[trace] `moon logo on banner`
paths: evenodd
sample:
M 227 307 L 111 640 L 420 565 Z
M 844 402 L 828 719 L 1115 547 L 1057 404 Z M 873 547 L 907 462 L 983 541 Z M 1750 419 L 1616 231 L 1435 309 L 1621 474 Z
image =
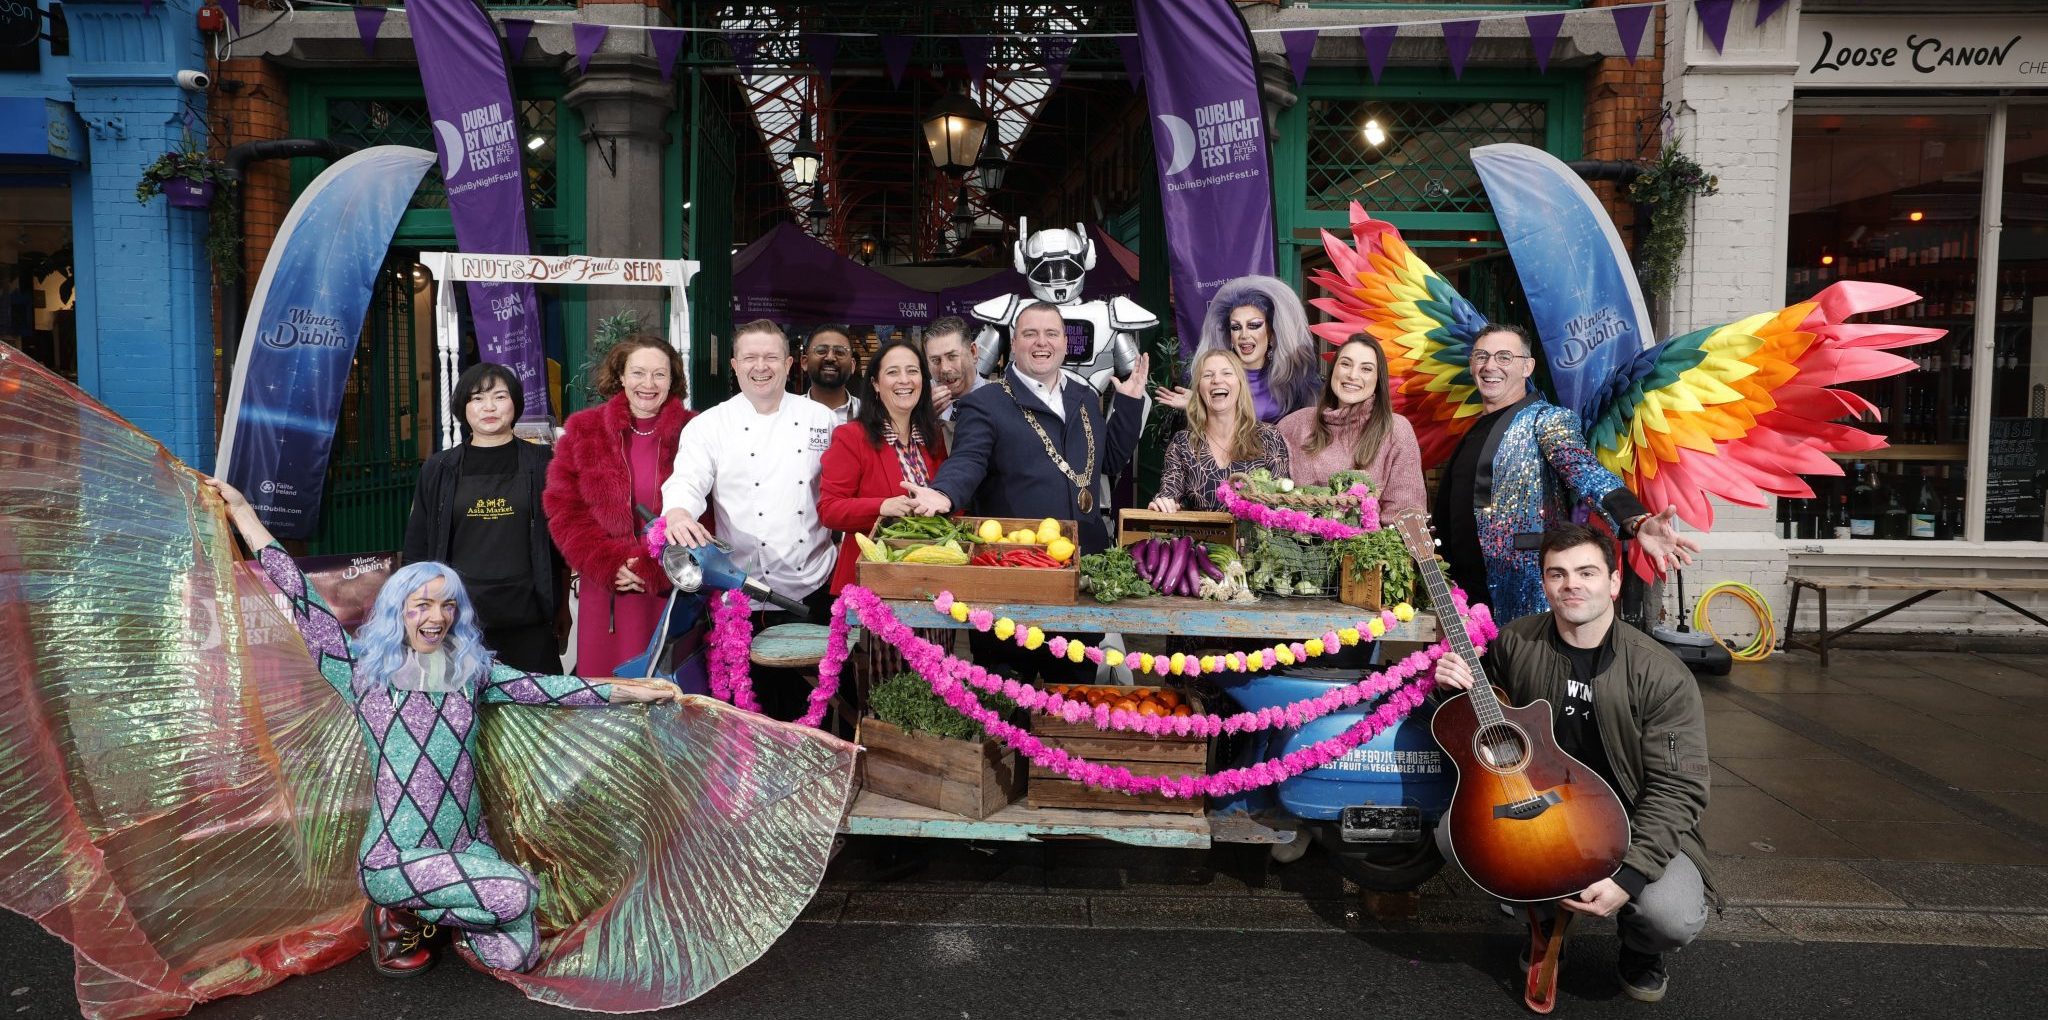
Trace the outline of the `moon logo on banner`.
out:
M 451 180 L 463 163 L 464 149 L 461 132 L 452 124 L 443 120 L 435 120 L 433 124 L 440 140 L 444 163 L 443 168 L 444 181 Z
M 1197 149 L 1195 134 L 1192 127 L 1185 119 L 1169 114 L 1161 114 L 1157 118 L 1169 134 L 1172 144 L 1170 159 L 1164 175 L 1170 177 L 1183 171 L 1192 161 Z

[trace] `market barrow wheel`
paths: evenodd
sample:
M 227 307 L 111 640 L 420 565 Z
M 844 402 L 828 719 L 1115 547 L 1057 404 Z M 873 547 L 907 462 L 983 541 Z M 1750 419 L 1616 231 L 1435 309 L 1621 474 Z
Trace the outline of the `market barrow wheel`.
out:
M 1445 865 L 1433 839 L 1426 837 L 1414 844 L 1373 845 L 1344 843 L 1336 823 L 1322 822 L 1314 826 L 1315 837 L 1324 847 L 1337 871 L 1367 890 L 1378 892 L 1405 892 L 1415 889 L 1437 873 Z

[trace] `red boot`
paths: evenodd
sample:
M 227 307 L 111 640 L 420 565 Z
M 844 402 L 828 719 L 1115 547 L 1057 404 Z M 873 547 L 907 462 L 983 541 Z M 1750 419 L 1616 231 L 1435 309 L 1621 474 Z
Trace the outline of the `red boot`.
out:
M 371 904 L 364 910 L 363 921 L 370 945 L 371 962 L 375 970 L 385 977 L 398 978 L 414 976 L 431 968 L 437 957 L 433 945 L 439 932 L 437 926 L 424 922 L 409 912 L 384 908 Z

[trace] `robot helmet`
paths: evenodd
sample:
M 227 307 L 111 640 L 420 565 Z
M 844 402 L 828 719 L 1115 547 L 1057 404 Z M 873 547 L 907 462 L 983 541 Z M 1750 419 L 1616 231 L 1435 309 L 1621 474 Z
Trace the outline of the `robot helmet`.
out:
M 1029 290 L 1037 299 L 1062 305 L 1080 302 L 1085 273 L 1095 265 L 1095 247 L 1079 222 L 1071 229 L 1055 228 L 1029 233 L 1028 220 L 1019 218 L 1020 239 L 1015 246 L 1015 269 L 1026 278 Z

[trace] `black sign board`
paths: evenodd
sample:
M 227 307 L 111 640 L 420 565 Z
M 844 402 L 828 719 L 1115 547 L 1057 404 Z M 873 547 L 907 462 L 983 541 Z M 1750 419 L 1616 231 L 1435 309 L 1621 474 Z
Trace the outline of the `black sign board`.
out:
M 0 0 L 0 70 L 15 71 L 35 71 L 40 69 L 42 18 L 36 0 Z
M 1985 535 L 1988 540 L 2041 541 L 2044 537 L 2044 486 L 2048 486 L 2048 418 L 1994 418 L 1990 424 L 1990 440 L 1986 479 L 1987 491 Z

